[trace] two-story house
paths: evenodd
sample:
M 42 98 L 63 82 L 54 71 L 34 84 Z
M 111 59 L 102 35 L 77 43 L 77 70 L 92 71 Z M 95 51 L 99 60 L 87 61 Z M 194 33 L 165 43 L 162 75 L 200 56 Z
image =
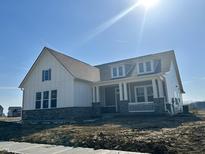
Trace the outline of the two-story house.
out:
M 153 114 L 168 114 L 173 115 L 182 112 L 182 103 L 183 105 L 182 95 L 184 92 L 178 68 L 174 51 L 170 51 L 143 56 L 104 64 L 95 66 L 90 65 L 78 60 L 53 50 L 45 47 L 40 54 L 22 82 L 19 87 L 23 90 L 23 95 L 22 116 L 23 120 L 65 120 L 73 118 L 88 117 L 105 113 L 132 114 L 146 113 Z

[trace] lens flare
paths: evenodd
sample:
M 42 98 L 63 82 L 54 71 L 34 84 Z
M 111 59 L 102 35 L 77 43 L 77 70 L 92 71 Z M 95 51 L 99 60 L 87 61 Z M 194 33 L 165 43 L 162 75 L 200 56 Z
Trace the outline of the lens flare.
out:
M 158 0 L 139 0 L 139 4 L 143 6 L 147 9 L 152 7 L 156 5 L 158 5 L 156 4 L 160 1 Z

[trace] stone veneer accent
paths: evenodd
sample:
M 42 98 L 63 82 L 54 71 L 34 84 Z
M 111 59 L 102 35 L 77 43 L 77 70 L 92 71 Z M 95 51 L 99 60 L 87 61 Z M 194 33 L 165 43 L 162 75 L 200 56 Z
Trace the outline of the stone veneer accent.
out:
M 62 108 L 48 109 L 30 110 L 23 110 L 22 113 L 22 120 L 25 121 L 61 121 L 61 120 L 64 121 L 69 120 L 67 121 L 74 119 L 83 119 L 91 117 L 93 115 L 93 111 L 92 107 L 68 107 L 66 108 Z
M 155 112 L 145 113 L 147 112 L 138 112 L 140 113 L 136 112 L 132 113 L 128 111 L 128 103 L 130 102 L 126 101 L 120 101 L 119 104 L 119 112 L 123 115 L 139 115 L 137 114 L 144 115 L 157 115 L 166 114 L 165 107 L 165 102 L 164 98 L 154 98 L 154 108 Z
M 166 112 L 165 109 L 165 99 L 163 98 L 154 98 L 154 102 L 155 112 L 156 113 L 162 114 Z
M 93 117 L 98 117 L 102 115 L 101 105 L 100 101 L 99 103 L 92 103 L 92 112 L 93 116 L 92 114 Z
M 128 112 L 128 101 L 120 101 L 119 104 L 119 112 L 123 114 L 127 114 Z

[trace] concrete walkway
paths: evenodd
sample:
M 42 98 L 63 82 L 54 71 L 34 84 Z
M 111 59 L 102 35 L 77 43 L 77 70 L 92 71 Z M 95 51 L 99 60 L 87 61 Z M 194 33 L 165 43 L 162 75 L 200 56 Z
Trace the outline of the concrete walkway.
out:
M 38 144 L 34 144 L 22 142 L 0 142 L 0 151 L 1 151 L 5 150 L 9 152 L 13 152 L 21 154 L 140 154 L 142 153 L 130 152 L 123 151 L 109 150 L 95 150 L 91 148 L 78 148 L 59 146 L 52 145 Z

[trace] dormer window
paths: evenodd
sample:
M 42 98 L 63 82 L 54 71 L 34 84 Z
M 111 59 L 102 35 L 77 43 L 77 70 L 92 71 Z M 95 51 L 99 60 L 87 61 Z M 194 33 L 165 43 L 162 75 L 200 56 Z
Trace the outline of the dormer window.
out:
M 121 65 L 118 69 L 119 72 L 119 76 L 124 76 L 124 74 L 123 67 Z
M 144 73 L 144 64 L 143 63 L 139 63 L 139 71 L 140 73 Z
M 154 72 L 153 65 L 153 61 L 145 61 L 147 62 L 142 62 L 138 63 L 138 73 L 141 74 L 151 73 Z
M 151 61 L 149 61 L 145 63 L 146 65 L 146 72 L 151 72 L 152 70 L 152 68 Z
M 112 72 L 111 70 L 112 78 L 116 78 L 125 76 L 125 71 L 124 66 L 114 66 L 116 67 L 112 67 Z
M 47 81 L 51 80 L 51 69 L 47 69 L 49 70 L 43 70 L 42 73 L 42 81 Z
M 118 76 L 117 69 L 115 66 L 112 70 L 112 76 L 113 78 Z

